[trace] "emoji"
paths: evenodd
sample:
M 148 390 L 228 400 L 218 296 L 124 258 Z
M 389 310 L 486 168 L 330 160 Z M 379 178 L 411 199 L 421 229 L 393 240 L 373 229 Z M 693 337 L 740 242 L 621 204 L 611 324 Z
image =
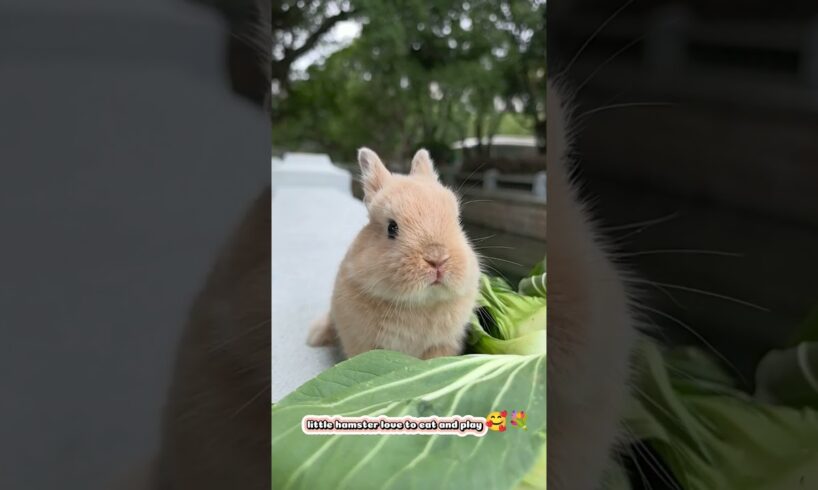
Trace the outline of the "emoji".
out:
M 522 429 L 527 431 L 526 420 L 527 422 L 527 417 L 524 411 L 512 411 L 510 423 L 514 426 Z
M 507 411 L 503 410 L 505 411 L 499 412 L 492 412 L 486 417 L 487 421 L 486 425 L 490 430 L 504 432 L 506 429 L 506 421 Z

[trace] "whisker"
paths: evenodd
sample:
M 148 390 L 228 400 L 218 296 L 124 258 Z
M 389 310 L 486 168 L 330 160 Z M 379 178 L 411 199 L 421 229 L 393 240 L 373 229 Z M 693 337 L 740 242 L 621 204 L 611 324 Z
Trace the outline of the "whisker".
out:
M 643 487 L 649 490 L 652 488 L 649 481 L 643 471 L 636 455 L 633 450 L 636 444 L 633 444 L 628 446 L 626 450 L 629 454 L 639 475 L 643 485 Z
M 670 102 L 630 102 L 628 103 L 620 103 L 603 106 L 588 110 L 576 116 L 576 119 L 579 120 L 599 112 L 615 109 L 635 107 L 666 107 L 678 105 Z
M 687 308 L 680 303 L 672 294 L 663 287 L 655 284 L 651 284 L 653 287 L 661 292 L 666 296 L 676 305 L 680 308 L 686 310 Z
M 644 400 L 648 402 L 668 418 L 669 421 L 677 425 L 679 429 L 684 430 L 686 429 L 684 422 L 675 414 L 671 412 L 666 408 L 664 407 L 646 392 L 642 390 L 634 384 L 631 388 L 637 392 Z
M 731 257 L 745 257 L 745 255 L 740 253 L 729 252 L 713 250 L 695 249 L 656 249 L 658 250 L 653 250 L 619 253 L 614 254 L 619 257 L 628 257 L 654 255 L 665 254 L 684 254 L 707 255 Z
M 653 319 L 646 315 L 642 315 L 645 317 L 638 320 L 645 323 L 649 322 L 651 327 L 654 327 L 649 331 L 652 338 L 661 337 L 665 344 L 670 344 L 671 342 L 665 330 L 660 327 Z
M 462 189 L 463 185 L 469 181 L 474 174 L 488 164 L 488 162 L 484 162 L 474 169 L 461 183 L 455 191 L 455 194 L 460 194 L 460 190 Z
M 241 332 L 218 343 L 212 345 L 207 349 L 212 352 L 215 352 L 225 347 L 233 342 L 237 341 L 248 335 L 257 331 L 263 327 L 269 326 L 271 322 L 271 319 L 266 319 L 258 323 L 244 328 Z
M 472 203 L 487 202 L 496 202 L 493 200 L 487 200 L 480 199 L 476 200 L 472 200 L 461 203 L 461 206 L 465 206 Z
M 700 341 L 704 345 L 737 375 L 744 384 L 748 385 L 747 380 L 741 372 L 730 360 L 711 344 L 708 340 L 689 325 L 674 316 L 642 304 L 637 303 L 633 305 L 637 308 L 643 309 L 663 317 L 679 325 Z
M 488 272 L 492 272 L 496 277 L 499 277 L 503 279 L 507 282 L 510 282 L 505 274 L 500 271 L 487 263 L 481 262 L 480 266 L 484 273 Z M 488 271 L 482 269 L 488 269 Z
M 483 186 L 481 183 L 473 183 L 466 186 L 465 185 L 467 181 L 464 181 L 461 185 L 462 189 L 456 191 L 454 192 L 459 195 L 463 195 L 476 190 L 481 190 Z
M 574 93 L 579 93 L 582 89 L 588 83 L 608 64 L 625 51 L 645 38 L 645 35 L 642 35 L 626 44 L 626 45 L 619 49 L 595 68 L 588 77 L 576 87 L 574 89 Z
M 665 485 L 667 485 L 675 490 L 682 490 L 682 488 L 676 481 L 667 469 L 662 464 L 649 448 L 642 448 L 641 445 L 637 445 L 637 450 L 647 461 L 650 467 L 659 477 Z
M 268 390 L 270 389 L 270 385 L 266 386 L 249 400 L 244 404 L 229 417 L 233 418 L 236 416 L 256 400 Z
M 607 233 L 613 231 L 626 230 L 636 228 L 652 226 L 666 222 L 676 218 L 679 216 L 679 212 L 674 212 L 665 216 L 644 221 L 622 225 L 604 227 L 600 227 L 599 230 Z
M 522 264 L 509 260 L 503 259 L 496 257 L 486 256 L 481 254 L 477 254 L 479 255 L 483 258 L 490 260 L 495 260 L 508 263 L 522 267 Z
M 646 461 L 650 468 L 660 478 L 663 483 L 676 490 L 683 490 L 668 471 L 656 457 L 648 448 L 643 448 L 638 443 L 633 446 L 642 458 Z M 624 421 L 622 426 L 635 437 L 632 430 Z
M 691 287 L 680 285 L 664 283 L 641 279 L 632 278 L 628 278 L 627 281 L 634 283 L 646 284 L 656 286 L 661 286 L 666 288 L 689 292 L 724 300 L 764 312 L 770 312 L 770 309 L 747 301 L 722 294 Z
M 665 367 L 668 371 L 673 373 L 681 378 L 684 378 L 690 381 L 696 382 L 700 382 L 702 380 L 697 377 L 692 375 L 688 372 L 683 369 L 674 366 L 669 364 L 665 365 Z
M 557 79 L 569 71 L 577 60 L 588 46 L 602 31 L 613 20 L 626 8 L 632 4 L 634 0 L 628 0 L 608 17 L 607 19 L 600 24 L 597 28 L 581 46 L 573 57 L 559 74 L 557 74 Z

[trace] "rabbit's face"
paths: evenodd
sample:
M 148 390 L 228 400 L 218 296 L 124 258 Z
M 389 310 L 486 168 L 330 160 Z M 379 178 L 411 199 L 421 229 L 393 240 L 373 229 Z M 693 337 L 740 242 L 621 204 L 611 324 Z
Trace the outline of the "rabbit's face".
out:
M 360 250 L 356 266 L 365 269 L 358 278 L 364 288 L 374 295 L 397 301 L 422 302 L 466 295 L 477 287 L 479 276 L 478 260 L 461 226 L 458 200 L 454 193 L 440 183 L 427 153 L 423 149 L 416 155 L 409 175 L 391 175 L 373 152 L 362 149 L 365 192 L 370 221 L 362 233 L 363 246 Z

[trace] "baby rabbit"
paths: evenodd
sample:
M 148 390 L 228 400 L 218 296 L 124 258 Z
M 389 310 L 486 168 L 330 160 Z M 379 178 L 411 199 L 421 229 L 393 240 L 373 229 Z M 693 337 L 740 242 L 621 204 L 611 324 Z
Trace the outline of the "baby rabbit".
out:
M 574 167 L 576 162 L 572 154 L 572 138 L 571 103 L 562 97 L 564 86 L 549 81 L 547 95 L 549 117 L 547 138 L 548 192 L 548 253 L 547 257 L 548 325 L 548 460 L 547 487 L 551 490 L 587 490 L 608 488 L 601 483 L 605 470 L 611 467 L 617 442 L 626 439 L 621 420 L 631 379 L 630 360 L 637 334 L 636 321 L 631 311 L 630 292 L 626 289 L 625 276 L 611 258 L 609 245 L 601 239 L 584 202 L 579 196 Z
M 370 220 L 354 240 L 340 266 L 335 283 L 330 313 L 313 325 L 308 337 L 308 344 L 314 346 L 331 344 L 337 335 L 346 356 L 351 357 L 372 349 L 393 350 L 424 359 L 461 354 L 467 323 L 476 303 L 480 271 L 478 259 L 461 227 L 459 202 L 454 193 L 440 183 L 428 152 L 423 148 L 414 155 L 409 175 L 392 175 L 373 151 L 363 147 L 358 154 L 366 205 Z

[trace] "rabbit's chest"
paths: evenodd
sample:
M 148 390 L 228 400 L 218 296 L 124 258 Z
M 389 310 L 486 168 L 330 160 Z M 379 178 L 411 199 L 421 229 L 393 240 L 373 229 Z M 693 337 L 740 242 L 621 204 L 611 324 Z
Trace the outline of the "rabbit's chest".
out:
M 429 348 L 442 343 L 451 343 L 462 337 L 468 318 L 469 310 L 461 308 L 457 305 L 447 305 L 442 306 L 422 308 L 416 308 L 409 310 L 397 310 L 381 318 L 375 320 L 378 333 L 376 342 L 381 348 L 399 351 L 412 355 L 419 356 Z

